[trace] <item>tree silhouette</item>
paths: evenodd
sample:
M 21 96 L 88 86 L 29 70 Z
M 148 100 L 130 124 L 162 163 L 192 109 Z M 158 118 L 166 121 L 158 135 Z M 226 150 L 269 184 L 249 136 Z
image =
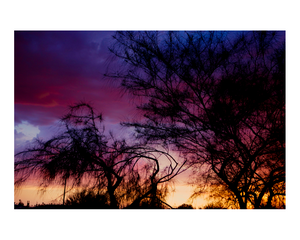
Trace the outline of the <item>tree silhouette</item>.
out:
M 137 136 L 146 142 L 172 144 L 178 148 L 189 162 L 193 163 L 198 176 L 197 182 L 200 187 L 223 186 L 231 193 L 231 201 L 235 202 L 239 208 L 261 208 L 266 204 L 270 207 L 277 204 L 285 206 L 285 45 L 284 32 L 272 32 L 266 31 L 244 32 L 156 32 L 117 32 L 114 36 L 115 41 L 110 48 L 111 52 L 122 61 L 123 65 L 118 71 L 107 73 L 109 77 L 122 80 L 123 89 L 145 101 L 137 107 L 144 113 L 144 120 L 125 123 L 123 125 L 135 127 Z
M 167 149 L 160 148 L 147 145 L 132 141 L 129 145 L 125 139 L 119 140 L 115 139 L 111 133 L 108 137 L 104 133 L 104 128 L 102 124 L 102 115 L 95 113 L 94 109 L 87 103 L 81 103 L 70 106 L 69 113 L 61 119 L 61 132 L 56 136 L 47 141 L 37 139 L 34 146 L 27 149 L 15 155 L 15 185 L 19 185 L 26 181 L 30 176 L 35 176 L 37 180 L 41 179 L 41 186 L 46 188 L 52 183 L 64 185 L 68 185 L 70 189 L 80 186 L 86 188 L 89 192 L 83 192 L 83 196 L 91 191 L 95 191 L 96 196 L 104 196 L 108 199 L 103 206 L 109 206 L 109 208 L 118 208 L 128 206 L 139 206 L 144 199 L 150 199 L 153 206 L 158 199 L 166 205 L 163 201 L 164 196 L 162 192 L 167 193 L 168 182 L 183 170 L 184 163 L 180 164 L 169 154 Z

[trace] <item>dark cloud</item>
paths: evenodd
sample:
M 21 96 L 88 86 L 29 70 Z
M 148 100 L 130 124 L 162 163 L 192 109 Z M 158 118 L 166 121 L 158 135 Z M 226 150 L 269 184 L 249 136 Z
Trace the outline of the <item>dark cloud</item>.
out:
M 111 33 L 99 32 L 98 35 L 88 32 L 15 32 L 15 86 L 16 102 L 34 102 L 35 98 L 39 98 L 48 92 L 54 94 L 61 90 L 67 90 L 69 86 L 79 85 L 83 86 L 92 79 L 96 79 L 101 80 L 106 66 L 106 61 L 109 53 L 107 47 L 108 43 L 106 39 L 106 44 L 101 44 L 104 38 L 108 38 Z M 94 47 L 100 45 L 103 47 Z
M 41 130 L 39 137 L 45 138 L 50 136 L 51 131 L 47 130 L 49 126 L 55 124 L 58 119 L 67 112 L 67 106 L 80 101 L 85 101 L 91 103 L 98 111 L 103 113 L 105 124 L 111 128 L 115 129 L 119 122 L 125 120 L 129 114 L 134 114 L 135 109 L 126 96 L 122 97 L 117 87 L 103 77 L 109 62 L 110 54 L 108 47 L 112 40 L 111 36 L 114 32 L 96 32 L 84 31 L 80 32 L 66 31 L 15 31 L 15 125 L 20 124 L 23 120 L 37 127 Z
M 99 104 L 99 110 L 118 117 L 116 111 L 125 111 L 128 107 L 124 101 L 120 100 L 120 96 L 116 90 L 105 80 L 103 80 L 103 74 L 106 69 L 109 57 L 108 45 L 110 44 L 111 36 L 113 32 L 49 32 L 39 31 L 29 32 L 15 32 L 15 90 L 16 120 L 17 124 L 20 120 L 27 120 L 33 124 L 49 124 L 52 120 L 62 113 L 62 109 L 71 104 L 80 100 L 91 101 Z

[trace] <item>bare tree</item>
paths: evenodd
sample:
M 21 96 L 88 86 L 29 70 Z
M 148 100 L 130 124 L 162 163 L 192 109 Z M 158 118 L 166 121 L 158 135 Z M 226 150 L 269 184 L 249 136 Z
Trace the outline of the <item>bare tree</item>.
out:
M 123 125 L 135 127 L 137 136 L 145 141 L 175 145 L 195 167 L 198 173 L 198 183 L 202 186 L 213 183 L 219 186 L 224 185 L 240 208 L 259 208 L 278 204 L 285 205 L 285 37 L 284 32 L 270 32 L 266 31 L 254 32 L 149 32 L 117 32 L 114 36 L 115 41 L 109 50 L 122 61 L 123 67 L 106 75 L 112 78 L 121 79 L 123 88 L 134 96 L 141 98 L 144 102 L 137 107 L 144 113 L 144 120 L 125 123 Z
M 112 135 L 106 137 L 102 123 L 102 115 L 95 113 L 94 109 L 87 103 L 80 103 L 70 107 L 69 113 L 61 119 L 61 133 L 47 141 L 37 139 L 34 146 L 27 149 L 15 155 L 15 185 L 23 184 L 30 176 L 35 176 L 37 181 L 41 180 L 41 186 L 46 187 L 52 183 L 64 185 L 68 184 L 69 188 L 81 186 L 98 191 L 98 193 L 107 196 L 109 208 L 117 208 L 129 205 L 139 206 L 142 200 L 150 197 L 154 203 L 155 199 L 160 199 L 160 191 L 166 191 L 168 182 L 183 170 L 183 165 L 179 164 L 168 152 L 166 149 L 159 149 L 149 145 L 142 145 L 136 142 L 128 144 L 125 139 L 119 140 L 115 139 Z

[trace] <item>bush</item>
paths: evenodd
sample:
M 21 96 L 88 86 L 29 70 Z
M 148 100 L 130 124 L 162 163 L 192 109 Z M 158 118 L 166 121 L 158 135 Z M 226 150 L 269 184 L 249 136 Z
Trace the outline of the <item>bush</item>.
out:
M 183 204 L 176 208 L 179 209 L 194 209 L 191 204 L 184 204 L 186 203 Z
M 224 207 L 224 205 L 220 203 L 210 203 L 206 205 L 205 205 L 203 209 L 226 209 L 228 208 Z
M 72 196 L 67 199 L 66 204 L 67 206 L 72 208 L 87 209 L 102 209 L 109 208 L 108 200 L 106 196 L 105 195 L 97 194 L 94 191 L 90 190 L 83 190 L 73 194 Z

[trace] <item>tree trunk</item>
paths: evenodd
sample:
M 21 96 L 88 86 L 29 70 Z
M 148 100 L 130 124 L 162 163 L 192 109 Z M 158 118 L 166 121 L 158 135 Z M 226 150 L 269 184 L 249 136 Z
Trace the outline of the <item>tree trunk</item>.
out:
M 117 209 L 119 208 L 117 200 L 114 194 L 114 191 L 112 190 L 108 190 L 110 201 L 110 207 L 113 209 Z
M 63 205 L 65 205 L 65 198 L 66 188 L 67 178 L 65 178 L 64 190 L 63 197 Z
M 239 200 L 240 209 L 247 209 L 247 205 L 242 199 L 241 197 L 241 200 Z
M 151 192 L 151 208 L 156 208 L 156 204 L 157 202 L 156 200 L 157 186 L 156 184 L 153 184 Z
M 238 202 L 241 210 L 242 209 L 247 209 L 247 203 L 246 198 L 244 202 L 242 195 L 241 197 L 239 190 L 238 192 L 238 190 L 234 190 L 236 191 L 233 191 L 238 200 Z

